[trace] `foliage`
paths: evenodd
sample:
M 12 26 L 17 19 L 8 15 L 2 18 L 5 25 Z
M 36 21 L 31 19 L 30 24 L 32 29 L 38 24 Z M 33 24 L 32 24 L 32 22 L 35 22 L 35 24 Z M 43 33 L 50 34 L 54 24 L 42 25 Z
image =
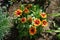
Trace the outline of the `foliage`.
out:
M 57 36 L 56 34 L 57 40 L 60 40 L 60 34 L 57 34 Z
M 42 31 L 43 33 L 43 28 L 47 26 L 48 26 L 47 18 L 47 14 L 44 12 L 42 12 L 42 10 L 39 5 L 29 4 L 21 4 L 20 7 L 20 9 L 17 9 L 14 13 L 14 19 L 13 20 L 16 26 L 19 31 L 19 36 L 20 38 L 27 37 L 31 38 L 31 39 L 39 36 Z M 33 5 L 33 6 L 32 7 L 32 5 Z
M 53 20 L 51 22 L 54 24 L 52 25 L 55 29 L 56 27 L 56 30 L 52 29 L 54 30 L 48 30 L 48 32 L 54 32 L 52 31 L 56 32 L 60 32 L 59 29 L 60 31 L 60 25 L 58 25 L 59 23 L 58 24 L 59 20 L 58 22 L 60 15 L 60 13 L 51 13 L 53 14 L 49 14 L 47 15 L 53 17 Z
M 10 32 L 11 24 L 10 26 L 11 22 L 11 20 L 8 16 L 7 18 L 7 14 L 2 11 L 2 8 L 0 8 L 0 40 L 3 40 L 3 38 L 7 33 L 8 35 L 9 30 Z
M 51 29 L 46 31 L 47 33 L 53 33 L 53 32 L 56 33 L 56 38 L 57 38 L 57 40 L 60 40 L 60 21 L 59 21 L 60 20 L 60 13 L 52 13 L 52 14 L 48 14 L 48 16 L 51 16 L 54 17 L 53 21 L 51 21 L 53 23 L 52 27 L 53 27 L 53 29 Z M 55 29 L 54 28 L 55 28 Z
M 50 16 L 55 17 L 59 17 L 60 15 L 60 13 L 53 13 L 51 14 L 47 14 Z

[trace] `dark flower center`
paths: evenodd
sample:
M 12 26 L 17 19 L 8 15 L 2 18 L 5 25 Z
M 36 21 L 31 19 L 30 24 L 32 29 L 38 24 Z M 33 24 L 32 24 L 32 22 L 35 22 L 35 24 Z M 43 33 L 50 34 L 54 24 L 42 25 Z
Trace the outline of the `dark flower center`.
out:
M 42 16 L 45 16 L 45 14 L 42 14 Z
M 47 22 L 45 21 L 43 21 L 43 23 L 45 26 Z
M 37 20 L 34 22 L 37 24 L 39 24 L 39 21 Z
M 34 33 L 34 29 L 32 27 L 31 32 Z
M 22 19 L 23 23 L 25 20 L 23 17 Z
M 17 10 L 17 14 L 20 15 L 22 13 L 18 11 Z

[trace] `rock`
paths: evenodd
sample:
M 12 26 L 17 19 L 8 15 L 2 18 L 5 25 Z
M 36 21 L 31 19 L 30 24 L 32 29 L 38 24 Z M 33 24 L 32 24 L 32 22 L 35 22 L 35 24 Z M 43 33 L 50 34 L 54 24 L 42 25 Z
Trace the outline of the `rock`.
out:
M 47 13 L 56 13 L 60 12 L 60 7 L 59 3 L 60 5 L 60 0 L 50 0 L 50 4 L 48 8 L 46 10 Z

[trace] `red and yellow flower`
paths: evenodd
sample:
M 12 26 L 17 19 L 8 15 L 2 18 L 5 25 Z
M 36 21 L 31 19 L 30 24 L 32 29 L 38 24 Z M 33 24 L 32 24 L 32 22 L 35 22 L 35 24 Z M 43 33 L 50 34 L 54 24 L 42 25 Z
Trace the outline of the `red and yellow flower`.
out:
M 22 10 L 18 9 L 15 11 L 15 15 L 19 17 L 21 14 L 22 16 Z
M 36 29 L 33 25 L 29 30 L 29 34 L 31 35 L 35 35 L 37 30 Z
M 43 13 L 40 14 L 42 18 L 46 18 L 47 16 L 47 14 L 43 12 Z
M 40 19 L 34 19 L 34 25 L 37 26 L 41 25 L 41 23 Z
M 24 23 L 26 22 L 26 18 L 24 16 L 22 19 L 21 17 L 21 22 Z
M 48 22 L 46 20 L 42 20 L 42 26 L 44 27 L 48 26 Z
M 29 13 L 29 9 L 25 8 L 24 11 L 24 13 Z
M 28 7 L 28 9 L 32 7 L 32 4 L 28 4 L 26 7 L 27 9 Z
M 28 17 L 28 21 L 32 22 L 33 18 L 32 20 L 32 17 Z

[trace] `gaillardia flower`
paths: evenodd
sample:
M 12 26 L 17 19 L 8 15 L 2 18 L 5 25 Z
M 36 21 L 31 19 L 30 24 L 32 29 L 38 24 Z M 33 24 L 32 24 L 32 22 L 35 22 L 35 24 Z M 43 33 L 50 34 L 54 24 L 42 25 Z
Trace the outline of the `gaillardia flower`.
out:
M 19 17 L 21 14 L 22 16 L 22 10 L 18 9 L 15 11 L 15 15 Z
M 26 22 L 26 18 L 24 16 L 22 19 L 21 17 L 21 22 L 24 23 Z
M 35 35 L 37 30 L 36 29 L 33 25 L 29 30 L 29 34 L 31 35 Z
M 44 27 L 48 26 L 48 22 L 46 20 L 42 20 L 42 26 Z
M 34 19 L 34 25 L 37 26 L 41 25 L 41 23 L 40 19 Z
M 32 7 L 32 4 L 29 4 L 26 6 L 28 9 Z
M 32 17 L 28 17 L 28 21 L 32 22 L 33 18 L 32 20 Z
M 40 14 L 42 18 L 46 18 L 47 16 L 47 14 L 43 12 L 43 13 Z
M 29 9 L 25 8 L 24 11 L 24 13 L 29 13 Z

